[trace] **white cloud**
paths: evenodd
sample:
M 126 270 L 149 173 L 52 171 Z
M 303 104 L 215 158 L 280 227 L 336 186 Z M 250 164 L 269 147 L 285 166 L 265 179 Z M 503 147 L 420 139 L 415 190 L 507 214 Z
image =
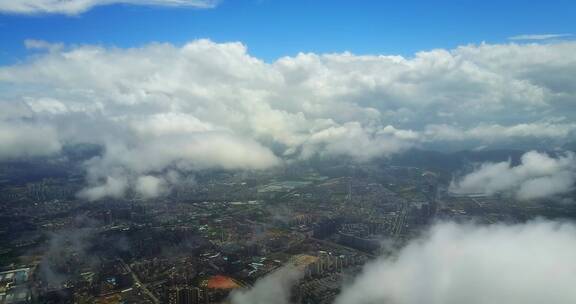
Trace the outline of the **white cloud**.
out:
M 433 124 L 427 125 L 424 134 L 424 138 L 429 141 L 480 140 L 484 142 L 493 142 L 504 141 L 515 138 L 521 138 L 536 139 L 540 138 L 549 139 L 559 139 L 566 138 L 576 131 L 576 123 L 548 122 L 535 122 L 533 123 L 522 123 L 509 126 L 505 126 L 498 124 L 482 124 L 466 129 L 444 124 Z
M 61 43 L 51 43 L 43 40 L 29 39 L 24 40 L 24 44 L 27 49 L 31 49 L 33 50 L 35 49 L 40 50 L 57 51 L 62 50 L 65 46 Z
M 158 113 L 143 117 L 136 117 L 131 119 L 126 122 L 136 133 L 143 137 L 150 136 L 156 137 L 174 134 L 201 132 L 206 132 L 215 130 L 216 128 L 210 124 L 202 121 L 192 115 L 184 113 L 172 112 L 165 113 Z
M 116 198 L 120 198 L 124 196 L 129 187 L 129 184 L 127 178 L 122 176 L 106 176 L 101 184 L 96 186 L 87 188 L 81 191 L 78 195 L 79 197 L 90 201 L 94 201 L 102 199 L 108 197 Z
M 32 123 L 28 123 L 16 121 L 0 121 L 0 160 L 13 159 L 29 157 L 53 155 L 59 152 L 61 148 L 61 144 L 56 131 L 51 127 Z
M 572 34 L 523 34 L 525 35 L 520 35 L 514 36 L 507 38 L 510 40 L 543 40 L 559 38 L 564 38 L 572 36 Z
M 273 272 L 265 277 L 257 281 L 255 285 L 251 289 L 244 291 L 233 291 L 230 297 L 232 304 L 290 304 L 290 290 L 294 283 L 302 277 L 303 273 L 293 266 L 287 266 Z
M 155 6 L 189 7 L 200 8 L 212 8 L 217 4 L 217 0 L 0 0 L 0 13 L 23 14 L 61 14 L 74 15 L 82 13 L 91 9 L 97 6 L 115 4 L 150 5 Z
M 196 40 L 181 46 L 156 43 L 137 48 L 108 48 L 88 45 L 51 48 L 49 43 L 28 40 L 29 47 L 48 49 L 18 64 L 0 67 L 0 118 L 5 124 L 26 119 L 54 132 L 59 141 L 65 143 L 89 142 L 105 146 L 105 155 L 89 164 L 97 182 L 102 181 L 113 168 L 120 167 L 134 175 L 154 175 L 172 166 L 182 169 L 222 168 L 227 169 L 263 169 L 283 163 L 281 158 L 294 158 L 348 156 L 360 161 L 391 155 L 412 147 L 448 142 L 472 142 L 483 145 L 501 145 L 520 139 L 536 144 L 559 145 L 574 138 L 576 113 L 572 104 L 576 96 L 576 86 L 573 80 L 576 74 L 576 43 L 480 45 L 469 45 L 450 50 L 435 50 L 417 53 L 412 59 L 399 56 L 358 56 L 348 53 L 320 55 L 311 53 L 282 58 L 271 64 L 249 55 L 246 46 L 240 43 L 215 43 L 209 40 Z
M 573 287 L 576 282 L 576 267 L 573 261 L 573 253 L 576 249 L 576 227 L 572 224 L 563 224 L 551 222 L 531 222 L 510 226 L 502 225 L 480 226 L 445 223 L 434 226 L 426 237 L 411 242 L 394 257 L 382 258 L 365 266 L 363 271 L 350 286 L 345 287 L 337 299 L 335 304 L 368 304 L 379 303 L 412 304 L 426 303 L 433 304 L 475 304 L 496 303 L 519 304 L 538 304 L 543 303 L 570 304 L 576 302 L 576 291 Z
M 151 198 L 155 198 L 165 193 L 166 189 L 166 181 L 160 178 L 149 175 L 139 177 L 136 181 L 135 190 L 142 197 L 147 199 Z
M 391 126 L 387 126 L 378 130 L 363 127 L 360 123 L 354 122 L 350 122 L 339 126 L 335 126 L 327 128 L 311 135 L 303 144 L 301 156 L 305 158 L 315 154 L 325 155 L 350 156 L 358 160 L 369 160 L 376 157 L 394 154 L 407 149 L 412 146 L 411 140 L 416 138 L 416 134 L 408 130 L 398 130 Z
M 168 194 L 171 189 L 181 187 L 192 187 L 195 183 L 193 176 L 184 176 L 180 172 L 173 170 L 169 170 L 165 172 L 152 174 L 140 175 L 132 170 L 118 167 L 112 168 L 103 168 L 98 164 L 96 165 L 92 163 L 88 167 L 87 187 L 77 194 L 79 197 L 90 201 L 95 201 L 108 198 L 122 198 L 128 195 L 132 195 L 138 198 L 147 199 L 154 199 Z M 99 162 L 96 159 L 90 162 Z M 103 175 L 110 174 L 107 176 Z
M 198 133 L 185 136 L 163 136 L 155 138 L 146 138 L 135 146 L 127 146 L 123 142 L 106 143 L 106 153 L 101 157 L 94 158 L 87 162 L 88 174 L 88 189 L 80 196 L 90 200 L 97 200 L 107 197 L 117 198 L 123 196 L 131 189 L 139 196 L 149 199 L 166 194 L 170 186 L 178 185 L 182 182 L 174 172 L 170 171 L 165 177 L 150 175 L 149 173 L 161 172 L 169 168 L 176 168 L 182 171 L 191 171 L 215 168 L 220 168 L 230 170 L 238 170 L 265 169 L 280 164 L 280 160 L 268 149 L 256 142 L 249 139 L 237 138 L 225 133 Z M 123 181 L 121 188 L 116 181 Z M 112 171 L 114 178 L 108 176 Z
M 576 182 L 576 157 L 574 153 L 567 153 L 554 158 L 542 153 L 533 151 L 523 154 L 520 165 L 512 166 L 510 162 L 490 163 L 482 164 L 478 169 L 451 183 L 450 190 L 456 193 L 484 193 L 491 194 L 504 192 L 513 194 L 520 200 L 540 199 L 562 194 L 572 191 Z
M 240 138 L 227 133 L 213 132 L 205 132 L 174 136 L 150 137 L 128 146 L 125 142 L 106 143 L 107 151 L 102 158 L 93 160 L 91 166 L 99 166 L 106 170 L 120 166 L 138 173 L 144 173 L 152 171 L 159 171 L 172 165 L 185 169 L 200 169 L 219 168 L 231 170 L 242 169 L 265 169 L 279 164 L 280 160 L 267 148 L 248 138 Z

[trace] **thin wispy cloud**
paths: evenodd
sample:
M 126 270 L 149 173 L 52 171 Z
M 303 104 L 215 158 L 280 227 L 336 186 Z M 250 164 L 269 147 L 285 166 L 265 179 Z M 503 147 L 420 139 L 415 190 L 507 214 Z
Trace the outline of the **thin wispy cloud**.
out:
M 508 38 L 510 40 L 543 40 L 554 39 L 565 38 L 573 36 L 572 34 L 564 33 L 562 34 L 526 34 L 513 36 Z
M 50 14 L 78 15 L 98 6 L 117 4 L 146 5 L 151 6 L 179 7 L 206 8 L 213 8 L 218 4 L 219 0 L 20 0 L 16 1 L 12 0 L 0 0 L 0 13 L 29 15 Z

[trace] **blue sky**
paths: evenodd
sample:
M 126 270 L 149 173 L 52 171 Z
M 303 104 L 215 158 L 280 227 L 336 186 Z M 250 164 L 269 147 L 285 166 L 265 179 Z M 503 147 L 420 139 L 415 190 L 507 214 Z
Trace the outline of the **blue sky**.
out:
M 287 1 L 265 0 L 222 0 L 216 7 L 207 9 L 132 5 L 120 4 L 96 7 L 75 17 L 60 14 L 28 15 L 0 14 L 0 62 L 7 63 L 19 61 L 26 53 L 22 43 L 26 39 L 36 39 L 69 44 L 101 44 L 122 47 L 140 46 L 152 42 L 167 42 L 179 44 L 198 38 L 208 38 L 218 42 L 231 41 L 241 41 L 247 45 L 251 54 L 268 61 L 287 55 L 294 55 L 300 52 L 315 52 L 319 53 L 348 51 L 358 54 L 395 54 L 410 55 L 417 51 L 435 48 L 451 48 L 459 45 L 484 41 L 493 43 L 506 42 L 508 37 L 525 34 L 563 34 L 575 32 L 576 1 L 570 1 L 331 1 L 315 1 L 295 0 Z
M 58 15 L 17 15 L 4 13 L 0 15 L 0 61 L 5 63 L 17 61 L 25 55 L 23 44 L 24 39 L 36 39 L 69 44 L 99 44 L 127 47 L 137 46 L 152 42 L 169 42 L 179 44 L 198 38 L 208 38 L 218 42 L 231 41 L 241 41 L 248 46 L 251 54 L 268 61 L 300 52 L 315 52 L 320 53 L 350 51 L 356 54 L 395 54 L 410 55 L 417 51 L 435 48 L 451 48 L 459 45 L 484 41 L 493 43 L 504 42 L 511 36 L 527 34 L 572 34 L 575 30 L 576 1 L 358 1 L 327 1 L 223 0 L 215 8 L 205 9 L 175 7 L 143 6 L 120 4 L 96 7 L 76 16 Z

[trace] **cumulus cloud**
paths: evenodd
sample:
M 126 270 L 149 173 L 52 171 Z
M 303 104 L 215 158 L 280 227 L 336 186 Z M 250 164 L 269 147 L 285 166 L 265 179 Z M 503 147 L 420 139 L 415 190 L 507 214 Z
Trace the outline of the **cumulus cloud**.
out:
M 257 281 L 255 285 L 251 289 L 244 291 L 234 291 L 231 295 L 231 304 L 268 304 L 272 303 L 277 304 L 289 304 L 291 287 L 302 277 L 303 273 L 293 266 L 286 266 L 278 270 Z
M 137 179 L 135 187 L 136 192 L 144 198 L 154 198 L 159 196 L 166 191 L 166 181 L 160 178 L 149 175 L 145 175 L 147 176 L 142 176 Z
M 521 163 L 516 166 L 512 166 L 511 162 L 489 163 L 482 164 L 478 169 L 451 183 L 450 190 L 456 193 L 483 193 L 487 194 L 504 193 L 511 193 L 518 199 L 523 200 L 540 199 L 567 193 L 573 190 L 576 179 L 576 157 L 574 153 L 568 152 L 555 158 L 543 153 L 532 151 L 524 154 L 521 158 Z
M 138 198 L 147 199 L 153 199 L 165 195 L 174 187 L 189 185 L 189 181 L 182 178 L 178 172 L 172 170 L 164 174 L 146 175 L 139 175 L 127 170 L 109 170 L 110 175 L 102 177 L 103 172 L 94 173 L 95 167 L 90 167 L 88 174 L 88 186 L 78 194 L 79 197 L 90 201 L 95 201 L 108 198 L 113 198 L 117 199 L 125 197 L 129 193 Z
M 24 157 L 30 157 L 51 155 L 60 151 L 61 145 L 56 131 L 49 126 L 41 125 L 33 123 L 29 123 L 18 121 L 0 121 L 0 160 L 12 159 L 16 159 Z
M 20 64 L 0 66 L 0 119 L 5 125 L 17 121 L 33 121 L 37 127 L 50 130 L 59 143 L 94 143 L 104 147 L 104 155 L 87 163 L 92 187 L 104 182 L 116 167 L 125 171 L 122 176 L 157 176 L 172 167 L 180 171 L 214 168 L 238 170 L 264 169 L 282 164 L 285 159 L 344 156 L 363 161 L 398 153 L 413 147 L 426 147 L 435 143 L 473 141 L 475 145 L 501 145 L 521 139 L 537 145 L 558 146 L 575 138 L 576 111 L 572 105 L 576 92 L 573 80 L 576 73 L 576 43 L 477 45 L 469 45 L 450 50 L 440 49 L 416 53 L 412 58 L 397 56 L 358 56 L 350 53 L 332 54 L 300 54 L 268 63 L 250 55 L 242 43 L 216 43 L 209 40 L 196 40 L 180 46 L 157 43 L 126 49 L 86 45 L 72 47 L 29 39 L 27 46 L 38 51 Z
M 124 196 L 129 186 L 127 178 L 122 176 L 106 176 L 103 182 L 96 186 L 84 189 L 79 193 L 79 197 L 90 201 L 94 201 L 99 200 L 103 198 L 109 197 L 116 198 L 120 198 Z
M 23 14 L 61 14 L 74 15 L 82 13 L 89 10 L 94 7 L 103 5 L 118 4 L 149 5 L 156 6 L 188 7 L 201 8 L 210 8 L 215 6 L 218 1 L 214 0 L 16 0 L 0 0 L 0 13 Z
M 97 157 L 87 162 L 87 186 L 78 195 L 80 198 L 92 201 L 111 198 L 122 198 L 129 195 L 136 198 L 147 199 L 153 199 L 167 195 L 174 189 L 195 187 L 196 183 L 194 176 L 188 173 L 183 173 L 175 169 L 170 169 L 161 171 L 145 171 L 148 173 L 140 173 L 134 170 L 126 168 L 120 166 L 107 168 L 92 162 L 101 162 Z
M 576 290 L 572 287 L 576 281 L 576 267 L 573 262 L 573 253 L 576 249 L 576 227 L 572 224 L 539 221 L 509 226 L 504 225 L 478 226 L 463 224 L 445 223 L 434 226 L 426 237 L 411 242 L 394 257 L 382 258 L 365 266 L 363 271 L 350 286 L 345 287 L 337 299 L 335 304 L 367 304 L 378 303 L 411 304 L 425 303 L 436 304 L 479 304 L 490 303 L 527 304 L 548 303 L 567 304 L 576 302 Z
M 267 148 L 253 140 L 240 138 L 224 133 L 203 133 L 186 136 L 168 136 L 150 139 L 129 147 L 122 144 L 109 144 L 105 156 L 92 164 L 102 166 L 106 169 L 118 165 L 126 167 L 136 172 L 142 173 L 152 171 L 158 171 L 173 165 L 183 169 L 202 169 L 219 168 L 231 170 L 242 169 L 265 169 L 279 164 L 279 159 Z
M 379 156 L 393 154 L 407 149 L 413 145 L 412 140 L 417 138 L 417 134 L 409 130 L 398 130 L 391 126 L 387 126 L 380 129 L 366 128 L 355 122 L 350 122 L 339 126 L 330 127 L 313 134 L 303 143 L 301 156 L 305 158 L 315 154 L 326 155 L 351 156 L 359 160 L 368 160 Z

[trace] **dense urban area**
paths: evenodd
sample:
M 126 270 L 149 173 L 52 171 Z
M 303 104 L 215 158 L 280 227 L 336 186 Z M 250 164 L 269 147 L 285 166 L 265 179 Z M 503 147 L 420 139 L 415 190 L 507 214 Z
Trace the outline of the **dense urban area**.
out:
M 403 159 L 376 161 L 360 164 L 340 160 L 299 162 L 264 171 L 202 171 L 184 175 L 184 181 L 160 198 L 146 199 L 135 193 L 121 199 L 108 198 L 91 202 L 80 199 L 76 195 L 83 186 L 82 162 L 87 156 L 69 150 L 65 159 L 2 163 L 0 182 L 0 303 L 227 303 L 231 293 L 251 288 L 256 281 L 285 267 L 295 267 L 302 275 L 290 292 L 293 303 L 332 303 L 343 285 L 362 270 L 363 265 L 377 256 L 388 255 L 436 221 L 473 221 L 479 223 L 518 223 L 537 217 L 570 217 L 576 213 L 572 205 L 535 202 L 518 203 L 510 197 L 472 193 L 456 194 L 447 190 L 458 162 L 471 164 L 495 156 L 478 153 L 439 156 L 435 154 L 408 154 Z

